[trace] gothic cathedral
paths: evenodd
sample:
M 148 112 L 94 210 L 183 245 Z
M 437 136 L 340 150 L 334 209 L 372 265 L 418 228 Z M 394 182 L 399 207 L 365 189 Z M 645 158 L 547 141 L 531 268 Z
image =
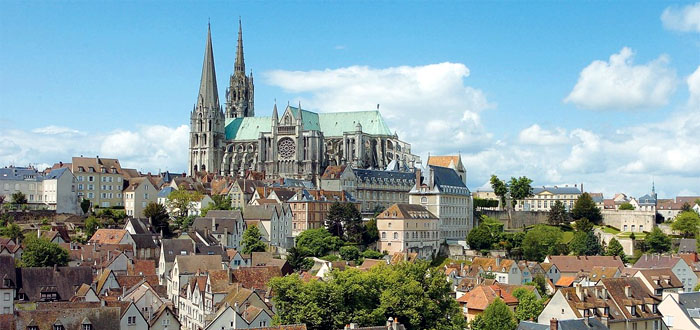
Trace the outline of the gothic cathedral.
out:
M 238 42 L 233 74 L 231 75 L 226 93 L 225 112 L 219 103 L 210 27 L 208 31 L 199 92 L 190 120 L 189 175 L 205 172 L 242 177 L 248 171 L 264 172 L 266 178 L 273 179 L 281 177 L 316 181 L 328 165 L 349 165 L 355 168 L 366 168 L 411 171 L 420 160 L 418 156 L 412 154 L 410 144 L 400 140 L 396 134 L 391 132 L 378 110 L 319 113 L 288 105 L 279 116 L 276 103 L 270 117 L 255 117 L 254 104 L 254 86 L 252 72 L 246 76 L 243 51 L 242 30 L 239 20 Z

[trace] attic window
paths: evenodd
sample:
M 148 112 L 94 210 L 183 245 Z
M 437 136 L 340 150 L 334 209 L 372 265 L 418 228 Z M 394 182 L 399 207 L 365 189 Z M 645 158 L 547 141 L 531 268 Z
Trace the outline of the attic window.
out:
M 53 330 L 64 330 L 64 326 L 60 324 L 54 324 L 53 326 Z
M 180 255 L 185 255 L 188 253 L 184 250 L 181 250 L 180 253 Z

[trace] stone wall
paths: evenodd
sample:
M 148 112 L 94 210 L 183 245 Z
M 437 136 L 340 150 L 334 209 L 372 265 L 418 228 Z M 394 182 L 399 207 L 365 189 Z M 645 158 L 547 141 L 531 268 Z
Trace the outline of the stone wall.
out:
M 603 210 L 601 212 L 603 216 L 603 224 L 616 228 L 623 232 L 634 232 L 651 231 L 655 225 L 655 212 L 651 211 L 625 210 Z
M 547 224 L 548 211 L 512 211 L 510 220 L 507 211 L 503 211 L 483 210 L 482 214 L 499 220 L 504 223 L 504 229 L 521 229 L 528 226 L 538 224 Z

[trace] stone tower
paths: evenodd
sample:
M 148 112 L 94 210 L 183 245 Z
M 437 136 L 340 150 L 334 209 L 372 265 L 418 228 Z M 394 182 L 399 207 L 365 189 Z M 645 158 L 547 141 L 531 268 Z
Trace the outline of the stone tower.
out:
M 249 76 L 246 76 L 243 50 L 242 33 L 242 26 L 239 18 L 239 23 L 238 42 L 233 74 L 230 77 L 230 84 L 226 91 L 226 119 L 233 118 L 254 117 L 254 87 L 252 69 Z
M 203 171 L 218 173 L 220 169 L 225 139 L 225 117 L 219 102 L 211 37 L 211 31 L 209 25 L 199 91 L 191 116 L 190 129 L 190 151 L 188 172 L 191 176 Z

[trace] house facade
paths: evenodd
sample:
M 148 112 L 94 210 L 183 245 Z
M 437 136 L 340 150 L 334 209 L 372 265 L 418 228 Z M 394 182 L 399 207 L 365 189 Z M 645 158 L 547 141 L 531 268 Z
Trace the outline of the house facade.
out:
M 378 215 L 376 220 L 379 236 L 378 247 L 380 251 L 384 251 L 390 254 L 401 252 L 417 253 L 420 258 L 426 259 L 431 258 L 439 249 L 440 240 L 439 235 L 439 219 L 424 207 L 420 205 L 406 204 L 394 204 Z

